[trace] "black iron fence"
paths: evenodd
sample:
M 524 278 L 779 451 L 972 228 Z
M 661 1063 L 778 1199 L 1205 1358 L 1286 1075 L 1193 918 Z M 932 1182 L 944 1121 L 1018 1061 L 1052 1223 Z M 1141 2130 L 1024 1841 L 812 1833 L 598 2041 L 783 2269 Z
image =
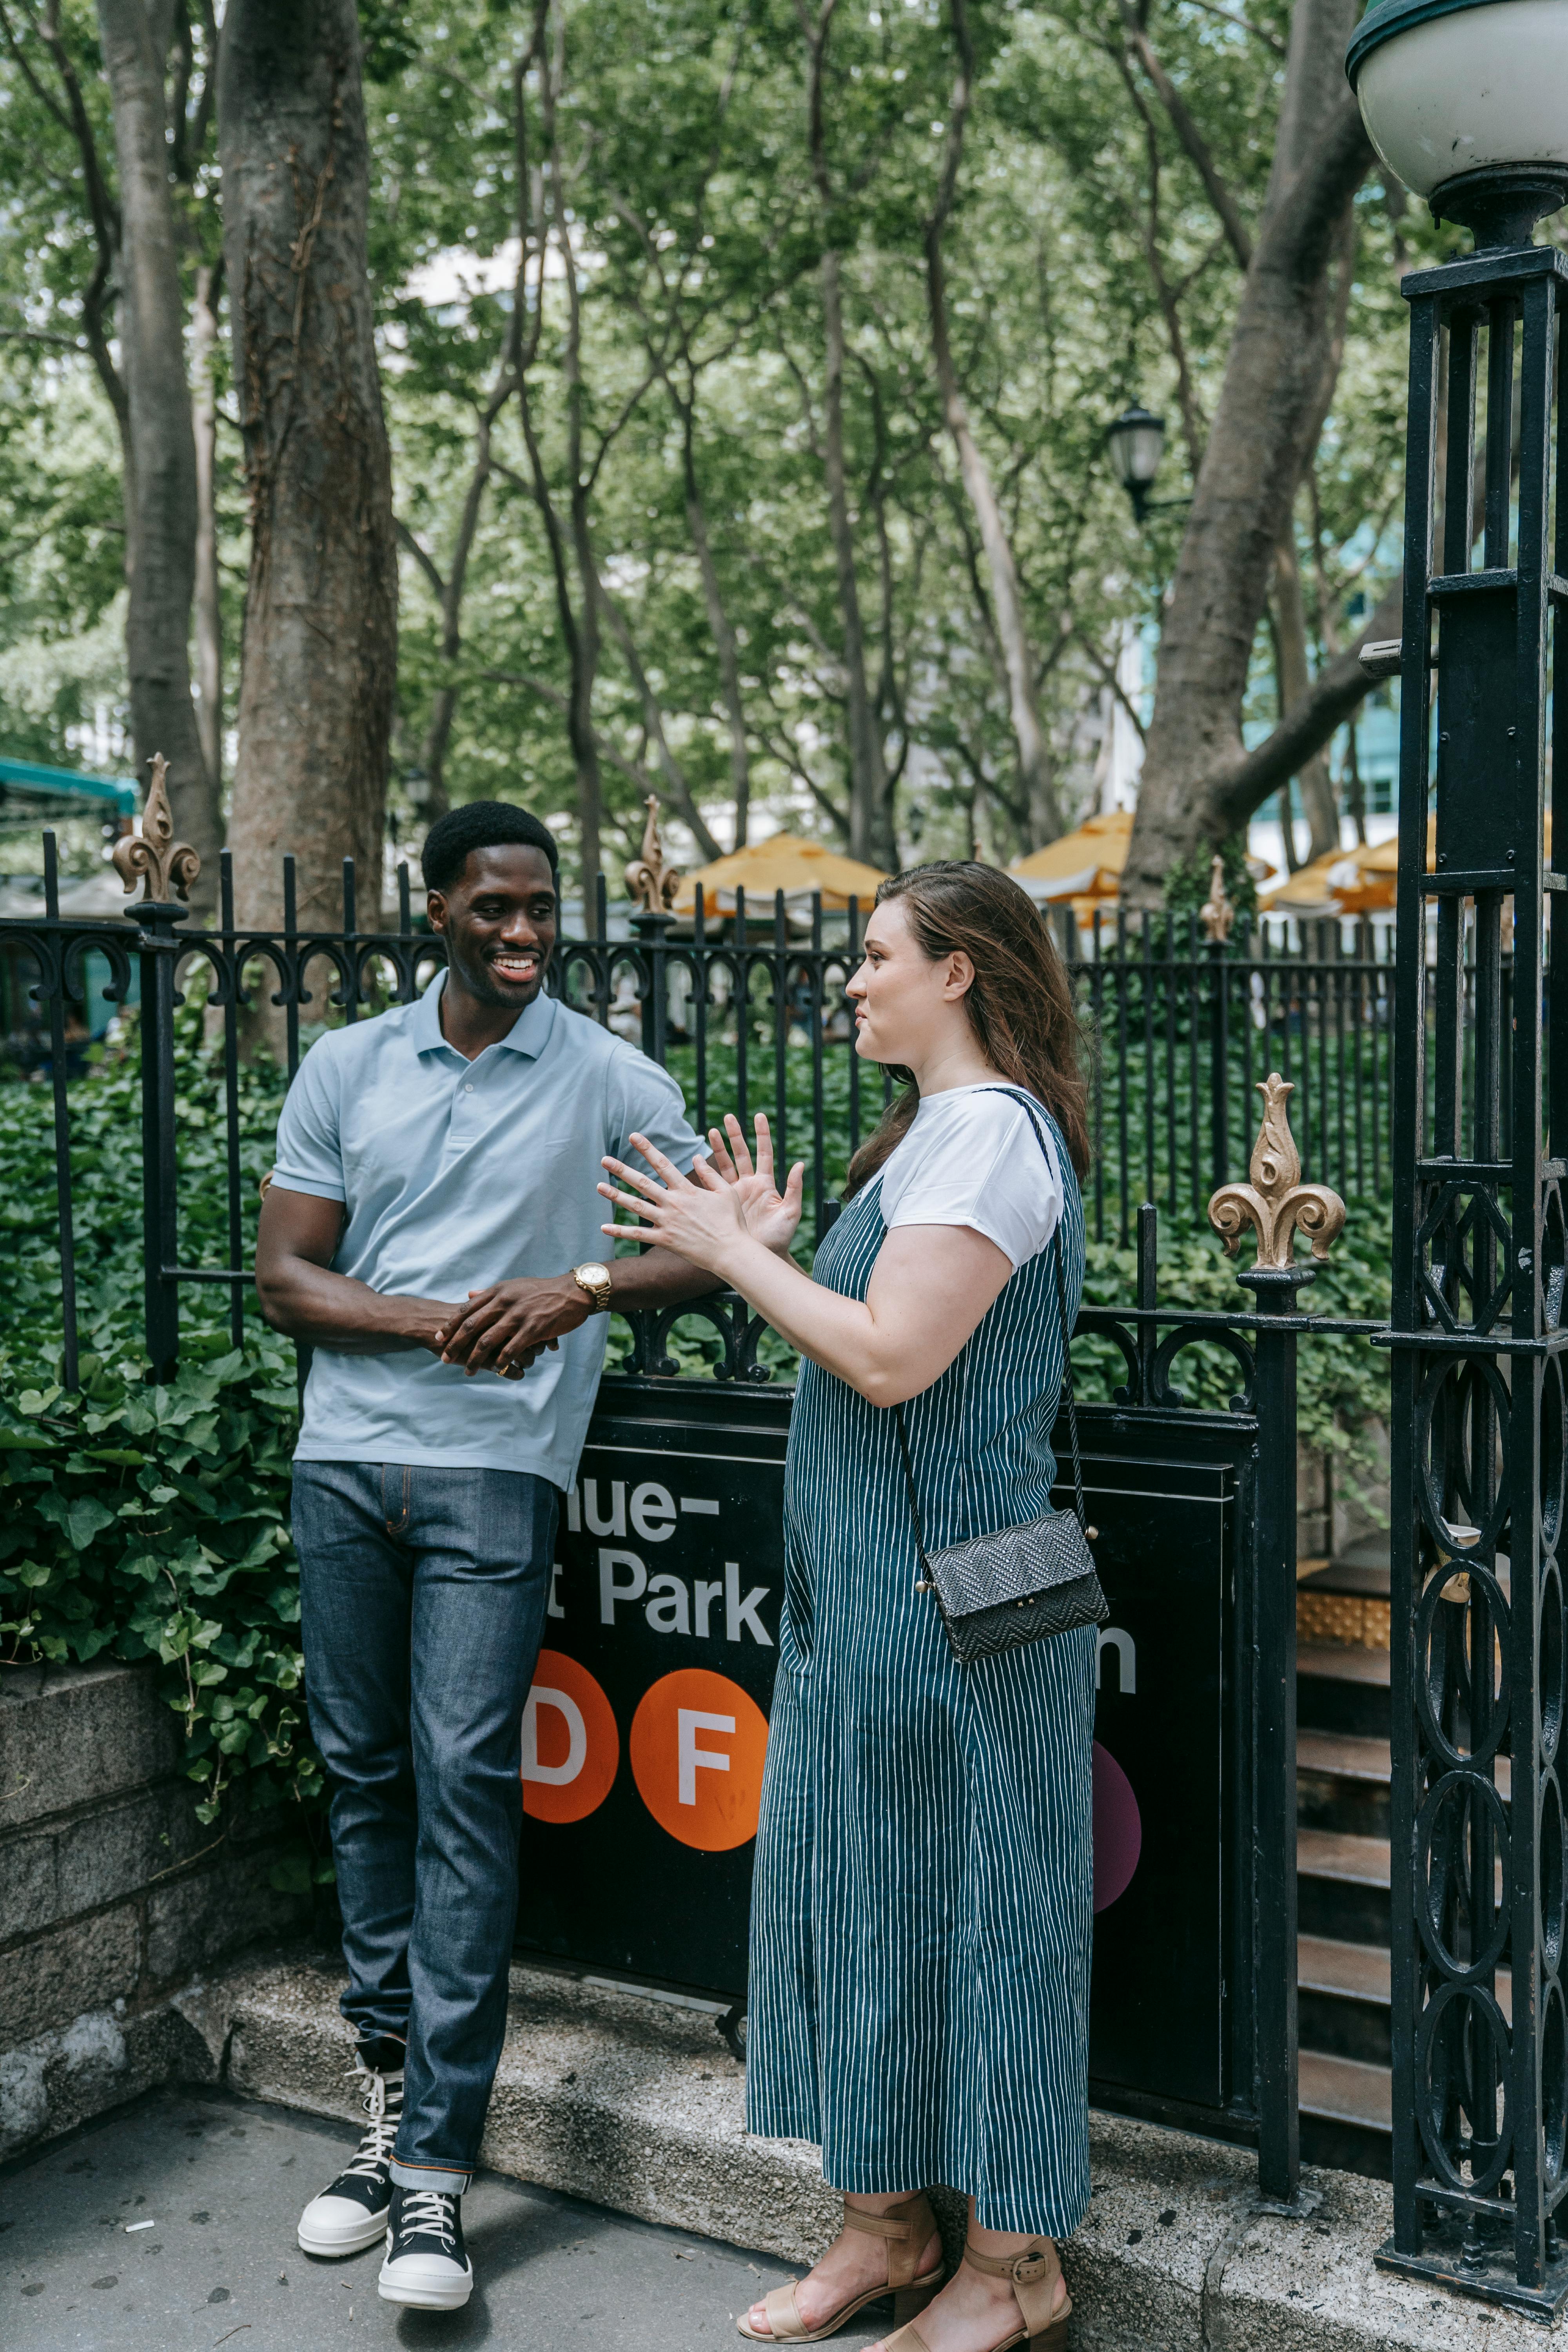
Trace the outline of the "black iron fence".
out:
M 39 917 L 0 922 L 0 1021 L 11 1072 L 44 1080 L 52 1091 L 62 1322 L 68 1378 L 74 1379 L 76 1275 L 68 1143 L 74 1081 L 90 1078 L 110 1016 L 129 1001 L 139 1006 L 151 1132 L 163 1139 L 149 1163 L 144 1206 L 148 1265 L 173 1270 L 147 1279 L 148 1344 L 156 1363 L 173 1360 L 180 1285 L 227 1285 L 235 1335 L 240 1328 L 256 1211 L 246 1107 L 266 1112 L 266 1092 L 241 1081 L 270 1058 L 286 1081 L 321 1024 L 356 1020 L 415 995 L 444 961 L 443 944 L 416 918 L 407 868 L 399 867 L 395 927 L 361 930 L 353 865 L 344 863 L 342 927 L 328 930 L 300 927 L 292 860 L 284 860 L 281 925 L 267 931 L 237 928 L 226 856 L 216 924 L 199 928 L 178 908 L 138 905 L 127 919 L 61 919 L 51 837 Z M 1086 1202 L 1091 1236 L 1131 1247 L 1141 1202 L 1197 1224 L 1209 1193 L 1233 1172 L 1257 1125 L 1257 1085 L 1272 1069 L 1294 1084 L 1291 1119 L 1306 1164 L 1352 1201 L 1378 1198 L 1386 1189 L 1394 972 L 1371 926 L 1267 924 L 1227 945 L 1208 943 L 1192 919 L 1125 918 L 1058 928 L 1083 1020 L 1094 1153 Z M 860 955 L 864 914 L 736 902 L 733 913 L 611 917 L 601 880 L 593 930 L 559 946 L 552 983 L 577 1008 L 637 1042 L 680 1079 L 700 1129 L 728 1110 L 768 1112 L 781 1156 L 805 1160 L 807 1230 L 817 1234 L 856 1146 L 881 1115 L 892 1081 L 858 1057 L 846 983 Z M 180 1242 L 183 1179 L 172 1103 L 195 1085 L 226 1130 L 218 1261 L 197 1264 Z M 186 998 L 205 1008 L 201 1025 L 174 1017 Z

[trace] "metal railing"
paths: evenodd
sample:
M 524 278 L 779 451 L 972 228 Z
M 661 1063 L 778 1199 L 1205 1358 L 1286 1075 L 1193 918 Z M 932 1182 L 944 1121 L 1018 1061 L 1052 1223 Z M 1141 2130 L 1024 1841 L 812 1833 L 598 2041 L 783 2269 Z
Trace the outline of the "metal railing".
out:
M 253 930 L 236 925 L 230 860 L 222 859 L 216 922 L 198 927 L 180 906 L 140 901 L 121 919 L 60 919 L 53 838 L 46 838 L 44 902 L 38 918 L 0 920 L 0 1015 L 12 1067 L 48 1080 L 52 1100 L 64 1370 L 75 1381 L 77 1289 L 69 1141 L 78 1081 L 92 1085 L 83 1049 L 109 1006 L 139 996 L 148 1151 L 143 1180 L 148 1348 L 156 1364 L 174 1360 L 181 1285 L 228 1286 L 233 1336 L 239 1337 L 255 1225 L 255 1116 L 267 1098 L 241 1076 L 273 1063 L 279 1095 L 321 1024 L 357 1020 L 413 998 L 445 961 L 444 944 L 416 918 L 408 868 L 398 867 L 395 925 L 361 930 L 353 862 L 344 861 L 342 924 L 331 930 L 300 927 L 292 859 L 283 860 L 280 927 Z M 1354 1202 L 1382 1197 L 1387 1185 L 1394 971 L 1370 927 L 1267 925 L 1226 945 L 1206 942 L 1192 918 L 1122 917 L 1083 929 L 1053 917 L 1083 1021 L 1093 1154 L 1085 1202 L 1090 1236 L 1133 1248 L 1141 1203 L 1199 1226 L 1208 1194 L 1228 1177 L 1255 1129 L 1258 1081 L 1275 1069 L 1294 1085 L 1291 1118 L 1306 1163 Z M 591 931 L 558 944 L 550 983 L 573 1006 L 638 1044 L 679 1078 L 700 1131 L 728 1111 L 770 1116 L 780 1157 L 806 1161 L 806 1238 L 819 1236 L 852 1154 L 891 1097 L 892 1078 L 857 1056 L 847 982 L 860 957 L 864 911 L 737 902 L 716 916 L 699 898 L 694 919 L 610 911 L 601 878 Z M 203 1102 L 225 1130 L 221 1262 L 193 1263 L 179 1243 L 183 1178 L 173 1106 L 176 1095 Z M 205 1003 L 203 1024 L 175 1021 L 187 997 Z

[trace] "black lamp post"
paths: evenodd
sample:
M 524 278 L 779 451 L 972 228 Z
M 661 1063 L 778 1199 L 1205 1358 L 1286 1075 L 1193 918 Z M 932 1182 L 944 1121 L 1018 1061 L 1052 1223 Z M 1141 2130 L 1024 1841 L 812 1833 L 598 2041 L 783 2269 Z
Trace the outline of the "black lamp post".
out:
M 1568 1243 L 1568 984 L 1547 985 L 1552 910 L 1568 882 L 1568 497 L 1551 474 L 1568 456 L 1554 386 L 1553 335 L 1568 304 L 1568 257 L 1529 242 L 1533 222 L 1568 199 L 1568 0 L 1379 0 L 1352 38 L 1346 64 L 1377 152 L 1437 213 L 1474 230 L 1475 253 L 1403 281 L 1411 311 L 1403 626 L 1402 717 L 1394 1138 L 1391 1982 L 1394 2231 L 1378 2262 L 1549 2319 L 1568 2296 L 1559 2216 L 1568 2191 L 1568 1824 L 1560 1744 L 1568 1703 L 1568 1617 L 1559 1556 L 1568 1454 L 1568 1334 L 1563 1297 Z M 1555 734 L 1555 866 L 1544 860 L 1548 704 Z M 1439 414 L 1447 394 L 1442 546 L 1434 548 Z M 1484 460 L 1484 511 L 1472 511 L 1477 445 Z M 1427 817 L 1436 810 L 1436 871 L 1426 873 Z
M 1115 478 L 1129 493 L 1136 521 L 1142 526 L 1153 503 L 1150 495 L 1162 459 L 1165 433 L 1164 421 L 1135 401 L 1116 417 L 1106 430 L 1110 467 Z
M 1151 494 L 1163 454 L 1165 422 L 1136 401 L 1116 417 L 1106 429 L 1111 471 L 1128 493 L 1137 524 L 1142 526 L 1150 513 L 1189 507 L 1193 501 L 1187 497 L 1155 500 Z

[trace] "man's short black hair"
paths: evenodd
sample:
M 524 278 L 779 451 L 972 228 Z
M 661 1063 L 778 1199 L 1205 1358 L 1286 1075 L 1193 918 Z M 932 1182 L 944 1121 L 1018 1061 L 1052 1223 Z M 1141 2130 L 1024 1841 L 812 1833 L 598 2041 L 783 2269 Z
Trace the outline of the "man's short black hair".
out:
M 531 813 L 513 804 L 483 800 L 452 808 L 431 826 L 420 856 L 426 889 L 447 893 L 459 878 L 471 851 L 516 845 L 537 848 L 548 857 L 553 877 L 558 879 L 559 854 L 557 844 L 548 827 Z

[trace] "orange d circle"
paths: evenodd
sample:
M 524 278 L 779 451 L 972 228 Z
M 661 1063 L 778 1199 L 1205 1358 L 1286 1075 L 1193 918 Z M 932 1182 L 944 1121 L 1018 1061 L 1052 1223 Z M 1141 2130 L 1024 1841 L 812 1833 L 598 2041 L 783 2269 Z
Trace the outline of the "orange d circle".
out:
M 654 1819 L 682 1844 L 709 1853 L 728 1851 L 748 1843 L 756 1833 L 768 1730 L 767 1719 L 748 1694 L 735 1682 L 706 1669 L 686 1669 L 664 1676 L 646 1693 L 636 1712 L 629 1738 L 629 1754 L 637 1787 Z
M 595 1811 L 611 1790 L 619 1763 L 619 1737 L 614 1713 L 601 1686 L 588 1671 L 568 1656 L 547 1649 L 541 1651 L 523 1715 L 521 1731 L 523 1803 L 527 1816 L 557 1824 L 582 1821 Z

